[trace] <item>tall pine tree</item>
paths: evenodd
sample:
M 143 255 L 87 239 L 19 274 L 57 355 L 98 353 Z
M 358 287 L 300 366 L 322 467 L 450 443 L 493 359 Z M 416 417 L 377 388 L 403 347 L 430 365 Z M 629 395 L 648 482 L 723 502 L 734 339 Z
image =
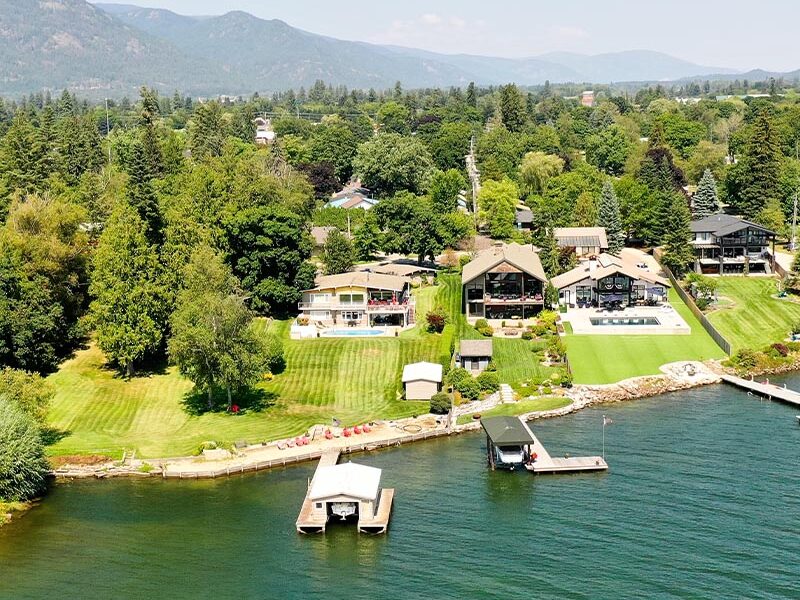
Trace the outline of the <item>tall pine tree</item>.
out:
M 133 375 L 135 363 L 155 353 L 161 348 L 167 314 L 164 290 L 157 250 L 147 241 L 147 225 L 132 208 L 123 203 L 116 209 L 101 236 L 94 257 L 94 267 L 90 292 L 95 298 L 90 307 L 91 321 L 96 327 L 98 345 L 111 362 L 121 367 L 129 376 Z
M 679 193 L 673 193 L 672 198 L 665 225 L 663 263 L 679 278 L 683 276 L 694 257 L 694 253 L 690 243 L 691 238 L 690 225 L 691 216 L 684 195 Z
M 699 182 L 698 188 L 693 198 L 694 202 L 694 219 L 701 219 L 719 212 L 720 210 L 716 181 L 710 169 L 707 168 Z
M 603 186 L 598 209 L 597 225 L 606 229 L 607 238 L 609 247 L 608 250 L 610 254 L 618 254 L 624 246 L 625 240 L 625 232 L 623 231 L 618 200 L 616 194 L 610 181 L 606 181 Z

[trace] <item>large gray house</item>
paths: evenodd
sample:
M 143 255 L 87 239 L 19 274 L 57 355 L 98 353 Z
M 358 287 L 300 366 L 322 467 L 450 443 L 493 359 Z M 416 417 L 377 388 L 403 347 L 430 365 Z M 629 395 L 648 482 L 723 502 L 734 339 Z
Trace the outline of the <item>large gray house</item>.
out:
M 499 244 L 482 251 L 470 262 L 465 265 L 462 272 L 463 299 L 462 305 L 468 319 L 473 320 L 480 318 L 493 319 L 521 319 L 536 316 L 544 307 L 544 291 L 547 279 L 538 255 L 531 245 L 509 244 Z
M 758 224 L 728 214 L 716 214 L 691 222 L 690 227 L 693 238 L 691 242 L 695 253 L 695 271 L 699 273 L 712 274 L 731 274 L 751 272 L 771 273 L 776 233 Z M 773 253 L 768 249 L 773 245 Z

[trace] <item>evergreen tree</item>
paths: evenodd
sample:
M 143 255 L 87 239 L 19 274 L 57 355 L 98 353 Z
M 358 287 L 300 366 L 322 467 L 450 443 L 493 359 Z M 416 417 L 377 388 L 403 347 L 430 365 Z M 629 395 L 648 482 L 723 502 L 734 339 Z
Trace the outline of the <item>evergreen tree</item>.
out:
M 209 157 L 216 157 L 221 155 L 226 135 L 222 107 L 218 102 L 212 101 L 197 105 L 192 118 L 189 129 L 191 150 L 193 158 L 200 160 Z
M 742 156 L 738 163 L 732 167 L 726 186 L 729 190 L 730 202 L 741 215 L 757 215 L 772 199 L 780 201 L 780 176 L 782 161 L 779 133 L 766 109 L 762 109 L 757 115 L 751 127 L 749 136 Z
M 697 191 L 693 197 L 694 203 L 694 219 L 700 219 L 718 213 L 720 209 L 717 191 L 716 181 L 710 169 L 706 169 L 699 183 Z
M 525 99 L 515 84 L 510 84 L 500 87 L 500 102 L 499 106 L 501 122 L 509 131 L 516 132 L 520 131 L 525 124 L 527 116 Z
M 639 169 L 638 178 L 641 182 L 646 184 L 652 191 L 681 191 L 687 182 L 683 171 L 675 165 L 672 153 L 664 141 L 662 125 L 658 122 L 654 127 L 649 141 L 649 145 Z
M 0 177 L 10 191 L 19 190 L 26 192 L 30 192 L 43 189 L 46 180 L 50 173 L 46 171 L 47 165 L 47 156 L 38 130 L 34 127 L 25 113 L 19 112 L 14 118 L 0 145 Z
M 153 187 L 151 172 L 147 163 L 148 157 L 144 145 L 138 141 L 134 146 L 129 167 L 129 181 L 127 191 L 128 204 L 135 210 L 146 226 L 147 236 L 150 243 L 159 244 L 162 240 L 163 219 L 157 196 Z
M 539 255 L 542 266 L 548 278 L 556 277 L 561 274 L 560 261 L 560 250 L 555 237 L 553 228 L 549 228 L 541 237 L 539 241 Z
M 466 103 L 469 107 L 476 108 L 477 106 L 477 98 L 475 86 L 475 82 L 469 82 L 466 93 Z
M 327 236 L 323 249 L 322 260 L 326 275 L 331 275 L 348 272 L 354 264 L 354 251 L 353 244 L 349 238 L 343 233 L 337 229 L 333 229 Z
M 94 299 L 90 307 L 91 321 L 96 328 L 98 344 L 109 360 L 124 369 L 129 376 L 133 375 L 135 363 L 157 352 L 162 343 L 166 317 L 166 294 L 161 281 L 161 270 L 156 250 L 147 239 L 147 225 L 131 207 L 121 204 L 112 215 L 101 236 L 94 257 L 94 266 L 90 291 Z
M 616 194 L 610 181 L 606 181 L 603 186 L 598 209 L 597 225 L 606 229 L 606 233 L 609 246 L 609 253 L 616 255 L 621 251 L 624 246 L 625 240 L 625 234 L 622 227 L 619 204 Z
M 142 107 L 139 120 L 140 132 L 140 140 L 143 156 L 144 172 L 148 180 L 159 177 L 163 174 L 164 169 L 163 160 L 157 129 L 158 120 L 160 116 L 160 110 L 157 92 L 143 87 L 140 91 Z
M 694 253 L 690 243 L 691 239 L 690 223 L 691 217 L 685 198 L 682 194 L 676 193 L 672 195 L 671 207 L 665 225 L 663 262 L 673 273 L 677 278 L 681 278 L 686 272 L 688 267 L 694 259 Z

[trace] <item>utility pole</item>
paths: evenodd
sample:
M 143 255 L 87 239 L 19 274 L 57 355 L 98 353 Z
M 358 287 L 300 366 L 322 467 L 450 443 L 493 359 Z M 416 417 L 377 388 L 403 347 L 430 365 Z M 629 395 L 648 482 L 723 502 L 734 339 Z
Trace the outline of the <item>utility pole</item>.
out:
M 790 242 L 789 249 L 793 251 L 796 249 L 797 238 L 796 237 L 797 219 L 798 197 L 798 191 L 796 191 L 794 197 L 793 205 L 792 226 L 791 238 Z

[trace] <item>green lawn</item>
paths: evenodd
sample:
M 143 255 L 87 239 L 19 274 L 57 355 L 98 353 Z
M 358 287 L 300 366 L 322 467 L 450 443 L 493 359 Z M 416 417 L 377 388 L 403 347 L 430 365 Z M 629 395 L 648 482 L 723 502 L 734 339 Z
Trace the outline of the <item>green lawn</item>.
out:
M 259 386 L 265 395 L 266 409 L 237 416 L 215 413 L 192 416 L 182 403 L 194 386 L 171 368 L 127 381 L 106 367 L 103 355 L 95 346 L 80 351 L 49 378 L 57 391 L 49 416 L 53 425 L 68 434 L 49 450 L 54 454 L 106 454 L 117 457 L 125 450 L 136 450 L 139 456 L 152 457 L 185 455 L 196 451 L 203 441 L 211 440 L 228 443 L 241 439 L 255 442 L 299 434 L 315 423 L 328 422 L 335 416 L 345 423 L 356 423 L 379 418 L 397 418 L 427 412 L 428 404 L 400 400 L 402 367 L 407 363 L 420 361 L 449 362 L 451 345 L 459 326 L 459 316 L 451 315 L 451 323 L 443 335 L 429 334 L 424 329 L 424 313 L 437 303 L 449 308 L 460 305 L 460 281 L 458 276 L 444 275 L 439 286 L 419 289 L 418 327 L 397 338 L 338 338 L 307 340 L 289 340 L 289 322 L 258 321 L 255 328 L 262 331 L 269 327 L 283 337 L 287 366 L 284 372 Z
M 499 377 L 501 383 L 506 383 L 515 388 L 520 384 L 533 378 L 546 378 L 559 370 L 554 368 L 542 366 L 533 350 L 535 346 L 534 342 L 515 338 L 506 339 L 495 337 L 493 341 L 493 360 L 496 366 Z
M 769 344 L 783 340 L 788 334 L 793 324 L 800 321 L 800 304 L 784 299 L 772 298 L 777 292 L 777 279 L 764 277 L 727 276 L 718 278 L 718 295 L 733 302 L 708 314 L 708 318 L 712 323 L 732 345 L 734 351 L 744 347 L 758 349 Z
M 575 383 L 592 384 L 612 383 L 635 376 L 658 374 L 660 365 L 681 360 L 704 360 L 721 358 L 725 356 L 674 290 L 670 290 L 670 301 L 691 328 L 692 335 L 567 335 L 565 341 Z
M 500 416 L 515 416 L 533 412 L 538 412 L 552 410 L 567 406 L 571 403 L 571 399 L 555 396 L 547 396 L 529 400 L 525 400 L 513 403 L 502 404 L 488 411 L 481 413 L 481 417 Z M 473 420 L 471 415 L 465 415 L 458 417 L 457 422 L 459 424 L 467 423 Z

